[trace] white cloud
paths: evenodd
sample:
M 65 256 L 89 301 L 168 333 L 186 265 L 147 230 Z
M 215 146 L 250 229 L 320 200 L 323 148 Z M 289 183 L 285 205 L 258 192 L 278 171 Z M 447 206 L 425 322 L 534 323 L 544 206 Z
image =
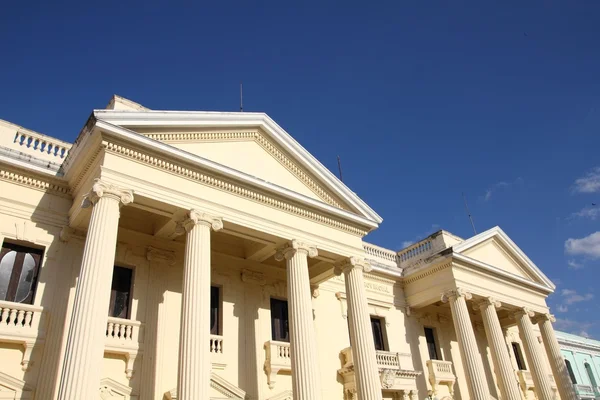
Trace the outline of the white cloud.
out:
M 600 207 L 594 206 L 590 207 L 586 207 L 577 212 L 572 214 L 571 217 L 574 218 L 581 218 L 593 220 L 600 218 Z
M 435 232 L 441 229 L 439 224 L 432 224 L 430 228 L 427 231 L 422 234 L 416 236 L 414 240 L 406 240 L 401 243 L 401 249 L 403 249 L 410 246 L 426 237 Z
M 555 328 L 560 330 L 567 331 L 571 333 L 576 334 L 583 336 L 582 333 L 587 334 L 587 331 L 595 324 L 590 322 L 584 321 L 578 321 L 567 319 L 557 318 L 555 325 L 554 323 Z
M 585 338 L 590 338 L 590 336 L 588 332 L 584 330 L 582 330 L 579 332 L 579 336 L 581 336 Z
M 514 185 L 521 184 L 524 182 L 523 178 L 519 177 L 517 179 L 512 182 L 501 181 L 494 184 L 489 187 L 486 191 L 484 196 L 483 197 L 484 201 L 489 201 L 492 197 L 493 193 L 499 189 L 504 188 L 508 188 Z
M 412 241 L 408 240 L 410 241 L 403 241 L 401 245 L 403 249 L 410 246 L 416 242 Z
M 563 300 L 566 305 L 571 305 L 580 302 L 588 301 L 594 299 L 594 295 L 591 293 L 587 293 L 582 295 L 578 293 L 574 290 L 568 289 L 562 289 L 561 294 L 564 298 Z
M 576 179 L 573 188 L 573 192 L 584 193 L 589 193 L 600 192 L 600 167 L 596 167 L 591 170 L 584 176 L 580 178 Z
M 557 307 L 557 311 L 563 313 L 567 312 L 568 311 L 568 307 L 564 305 L 560 305 Z
M 567 239 L 565 243 L 565 250 L 568 254 L 584 256 L 588 257 L 592 259 L 600 259 L 600 230 L 585 237 L 579 239 L 575 239 L 571 238 Z
M 583 263 L 578 262 L 574 260 L 568 260 L 567 264 L 570 269 L 574 269 L 575 270 L 584 268 L 584 267 Z

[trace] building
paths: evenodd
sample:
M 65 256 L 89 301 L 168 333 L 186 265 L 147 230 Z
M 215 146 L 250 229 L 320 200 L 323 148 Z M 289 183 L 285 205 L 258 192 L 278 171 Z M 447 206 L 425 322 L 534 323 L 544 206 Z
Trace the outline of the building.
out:
M 565 360 L 570 378 L 580 399 L 595 399 L 600 398 L 600 341 L 587 338 L 562 332 L 556 332 L 557 339 L 561 347 L 562 354 Z
M 443 230 L 397 253 L 363 241 L 364 236 L 382 223 L 382 218 L 315 159 L 267 115 L 260 113 L 154 111 L 116 95 L 106 109 L 94 111 L 72 145 L 4 121 L 0 123 L 0 361 L 0 398 L 45 400 L 120 399 L 210 399 L 425 399 L 429 391 L 438 399 L 576 399 L 553 329 L 546 298 L 556 287 L 499 227 L 465 240 Z

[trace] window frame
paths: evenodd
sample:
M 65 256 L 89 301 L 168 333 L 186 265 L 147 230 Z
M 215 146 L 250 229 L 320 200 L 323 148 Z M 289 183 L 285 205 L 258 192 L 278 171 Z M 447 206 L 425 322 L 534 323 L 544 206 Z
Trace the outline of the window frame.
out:
M 211 295 L 210 304 L 211 320 L 213 313 L 213 308 L 216 308 L 215 326 L 213 326 L 212 320 L 210 326 L 210 334 L 213 335 L 222 336 L 223 332 L 222 303 L 223 305 L 222 296 L 222 287 L 217 285 L 211 285 Z M 213 294 L 214 296 L 213 289 L 216 293 L 216 307 L 213 307 Z
M 42 266 L 45 248 L 31 247 L 7 241 L 4 241 L 0 250 L 0 262 L 8 254 L 12 251 L 18 252 L 13 264 L 8 282 L 7 292 L 4 301 L 20 304 L 25 304 L 34 305 L 40 271 Z M 26 297 L 20 302 L 15 301 L 24 264 L 25 254 L 30 254 L 35 262 L 33 276 L 31 283 L 31 287 Z
M 527 371 L 527 365 L 523 356 L 522 350 L 519 342 L 511 342 L 511 345 L 515 359 L 517 366 L 518 369 L 522 371 Z
M 271 338 L 273 341 L 277 341 L 286 343 L 290 343 L 289 324 L 289 302 L 285 299 L 271 297 L 270 300 L 271 327 Z M 284 327 L 285 332 L 287 333 L 287 337 L 283 337 L 280 335 L 281 331 L 276 329 L 275 324 L 276 316 L 274 313 L 274 304 L 280 304 L 282 312 L 280 320 L 283 321 Z M 285 304 L 285 307 L 282 305 Z
M 387 336 L 385 318 L 380 316 L 370 315 L 370 323 L 373 336 L 374 344 L 376 351 L 389 351 L 387 340 Z M 379 325 L 380 336 L 381 342 L 381 349 L 377 349 L 378 346 L 374 324 L 376 320 Z
M 570 360 L 566 359 L 565 359 L 565 364 L 570 378 L 573 385 L 574 383 L 574 385 L 578 384 L 576 377 L 572 368 L 572 366 Z
M 115 264 L 113 267 L 113 277 L 111 280 L 111 290 L 110 299 L 109 303 L 108 316 L 112 318 L 119 318 L 129 320 L 131 320 L 132 309 L 133 299 L 133 294 L 135 278 L 135 268 L 130 266 L 120 265 Z M 114 272 L 116 268 L 126 269 L 131 271 L 130 280 L 128 299 L 126 306 L 126 317 L 113 316 L 116 300 L 116 292 L 113 288 L 115 276 Z

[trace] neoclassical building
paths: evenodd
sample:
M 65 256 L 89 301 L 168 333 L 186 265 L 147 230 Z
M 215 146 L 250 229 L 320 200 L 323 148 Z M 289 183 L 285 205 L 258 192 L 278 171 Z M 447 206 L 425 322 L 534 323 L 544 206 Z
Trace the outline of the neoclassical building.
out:
M 557 332 L 556 335 L 566 362 L 569 375 L 577 394 L 580 399 L 596 399 L 600 398 L 600 341 L 587 338 L 562 332 Z
M 423 399 L 554 399 L 573 400 L 577 398 L 552 325 L 546 298 L 556 287 L 501 229 L 496 227 L 465 240 L 442 230 L 399 252 L 365 242 L 364 237 L 382 223 L 382 218 L 312 156 L 271 118 L 262 113 L 155 111 L 115 95 L 106 109 L 94 110 L 72 144 L 0 120 L 0 399 L 71 400 L 105 399 L 151 400 L 258 399 L 262 400 Z

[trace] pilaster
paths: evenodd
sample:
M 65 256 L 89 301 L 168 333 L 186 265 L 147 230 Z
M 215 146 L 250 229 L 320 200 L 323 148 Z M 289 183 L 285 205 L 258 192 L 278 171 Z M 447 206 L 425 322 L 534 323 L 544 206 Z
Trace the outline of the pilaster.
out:
M 358 397 L 363 400 L 380 400 L 382 397 L 381 384 L 377 365 L 374 341 L 368 310 L 367 296 L 364 284 L 363 272 L 369 272 L 373 269 L 365 260 L 355 257 L 351 257 L 336 264 L 335 271 L 337 275 L 344 274 L 347 297 L 350 335 L 351 340 L 356 382 Z
M 65 400 L 95 398 L 99 389 L 104 350 L 104 339 L 108 316 L 107 312 L 110 299 L 110 290 L 115 256 L 120 206 L 133 202 L 133 192 L 99 180 L 96 180 L 84 203 L 84 207 L 93 206 L 88 232 L 85 243 L 80 273 L 76 287 L 76 291 L 58 399 Z
M 280 261 L 286 259 L 288 301 L 290 324 L 290 337 L 292 372 L 292 383 L 295 400 L 318 400 L 322 397 L 319 373 L 315 330 L 313 322 L 311 293 L 308 269 L 308 257 L 314 257 L 318 255 L 316 247 L 296 240 L 293 240 L 277 251 L 275 258 Z

